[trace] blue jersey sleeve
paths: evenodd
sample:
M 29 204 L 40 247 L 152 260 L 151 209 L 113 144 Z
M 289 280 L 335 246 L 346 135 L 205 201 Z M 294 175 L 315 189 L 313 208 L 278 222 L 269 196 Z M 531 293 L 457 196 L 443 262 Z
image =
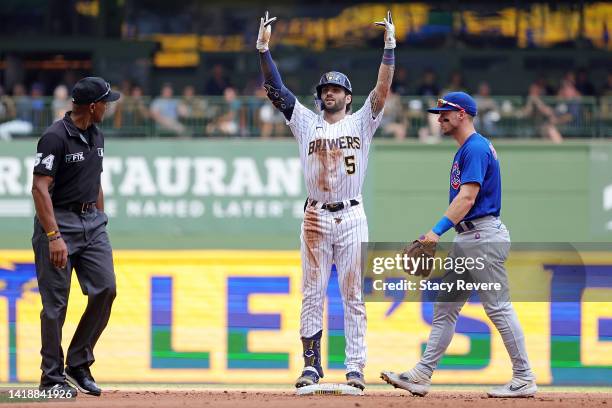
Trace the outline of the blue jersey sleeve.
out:
M 263 53 L 259 53 L 260 59 L 260 64 L 264 77 L 264 88 L 265 86 L 269 98 L 277 109 L 278 109 L 283 113 L 287 120 L 290 120 L 295 106 L 296 98 L 294 94 L 285 87 L 281 79 L 280 74 L 271 56 L 270 51 L 267 51 Z
M 460 166 L 461 170 L 461 184 L 472 183 L 477 183 L 482 187 L 486 173 L 490 158 L 490 149 L 483 144 L 479 143 L 472 145 L 464 152 Z

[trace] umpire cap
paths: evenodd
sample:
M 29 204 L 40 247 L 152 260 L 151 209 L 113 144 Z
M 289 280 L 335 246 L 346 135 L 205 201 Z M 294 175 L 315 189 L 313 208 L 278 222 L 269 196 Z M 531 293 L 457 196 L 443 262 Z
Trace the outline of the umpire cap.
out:
M 321 94 L 322 88 L 326 85 L 336 85 L 340 86 L 345 89 L 347 93 L 352 94 L 352 87 L 350 82 L 347 76 L 340 72 L 335 71 L 331 71 L 322 75 L 320 79 L 319 83 L 316 88 L 317 94 L 318 99 L 321 99 Z
M 100 77 L 85 77 L 76 83 L 72 90 L 72 102 L 78 105 L 84 105 L 99 102 L 110 102 L 118 100 L 120 96 L 119 92 L 112 91 L 110 84 Z

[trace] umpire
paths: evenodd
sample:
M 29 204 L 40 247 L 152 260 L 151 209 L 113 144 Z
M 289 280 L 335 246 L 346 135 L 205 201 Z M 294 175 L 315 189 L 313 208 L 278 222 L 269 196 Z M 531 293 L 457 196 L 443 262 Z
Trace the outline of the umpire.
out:
M 32 241 L 39 289 L 43 306 L 41 314 L 42 370 L 40 389 L 75 396 L 77 392 L 66 381 L 71 383 L 84 393 L 98 396 L 102 393 L 88 369 L 94 362 L 93 349 L 109 319 L 116 289 L 111 246 L 106 230 L 108 219 L 105 213 L 101 177 L 105 138 L 95 124 L 102 122 L 107 103 L 119 99 L 120 94 L 111 90 L 110 84 L 100 77 L 87 77 L 80 80 L 72 89 L 72 110 L 48 127 L 38 142 L 34 171 L 32 193 L 36 211 Z M 69 346 L 64 371 L 64 353 L 61 345 L 62 329 L 65 319 L 73 267 L 76 272 L 83 294 L 88 295 L 88 303 Z

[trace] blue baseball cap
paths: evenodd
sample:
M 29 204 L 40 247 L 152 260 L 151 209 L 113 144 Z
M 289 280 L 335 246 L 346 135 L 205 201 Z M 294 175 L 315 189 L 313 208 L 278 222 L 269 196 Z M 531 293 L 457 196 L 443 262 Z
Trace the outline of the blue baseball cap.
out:
M 428 109 L 428 113 L 438 114 L 442 111 L 464 110 L 467 113 L 473 117 L 477 115 L 477 103 L 470 95 L 464 92 L 450 92 L 440 99 L 438 99 L 437 107 Z
M 340 72 L 335 71 L 331 71 L 322 75 L 320 79 L 319 84 L 316 86 L 317 96 L 321 100 L 321 96 L 322 88 L 326 85 L 336 85 L 340 86 L 346 90 L 350 94 L 352 94 L 352 86 L 347 76 Z

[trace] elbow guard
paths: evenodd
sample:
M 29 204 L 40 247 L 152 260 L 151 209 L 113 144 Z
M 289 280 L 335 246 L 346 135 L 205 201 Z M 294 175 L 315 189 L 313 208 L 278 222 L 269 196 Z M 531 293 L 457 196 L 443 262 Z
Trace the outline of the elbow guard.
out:
M 268 98 L 270 99 L 274 106 L 284 114 L 290 117 L 292 112 L 295 105 L 296 98 L 284 85 L 279 89 L 274 87 L 268 83 L 264 83 L 264 87 L 266 90 Z

